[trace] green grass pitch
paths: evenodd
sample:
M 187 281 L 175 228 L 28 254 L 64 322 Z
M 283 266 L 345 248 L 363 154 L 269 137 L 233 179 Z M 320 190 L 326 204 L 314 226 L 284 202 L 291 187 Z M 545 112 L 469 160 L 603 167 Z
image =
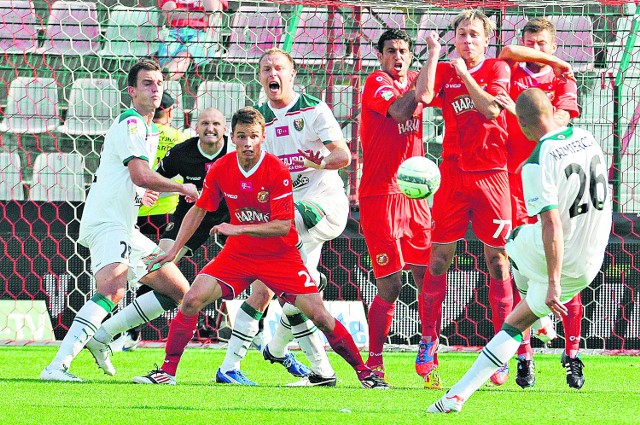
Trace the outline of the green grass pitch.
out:
M 56 383 L 39 381 L 39 373 L 54 356 L 57 347 L 1 347 L 0 355 L 0 424 L 332 424 L 534 424 L 640 424 L 640 357 L 584 356 L 586 383 L 580 391 L 568 388 L 558 355 L 536 355 L 537 381 L 534 388 L 522 390 L 515 383 L 515 359 L 510 363 L 512 375 L 503 387 L 484 387 L 473 396 L 459 415 L 425 415 L 426 407 L 441 396 L 443 392 L 425 390 L 413 369 L 414 353 L 385 353 L 385 361 L 393 389 L 389 391 L 362 390 L 352 369 L 334 353 L 328 353 L 339 378 L 336 388 L 287 388 L 284 384 L 295 380 L 281 366 L 265 362 L 257 351 L 251 350 L 242 366 L 246 374 L 261 385 L 254 388 L 215 384 L 211 380 L 225 353 L 218 349 L 187 349 L 180 365 L 177 386 L 145 386 L 130 383 L 133 376 L 146 373 L 163 360 L 164 350 L 147 348 L 115 354 L 112 359 L 118 373 L 113 377 L 103 375 L 85 349 L 72 364 L 71 372 L 84 379 L 85 383 Z M 440 357 L 442 376 L 448 387 L 464 374 L 478 354 L 442 353 Z

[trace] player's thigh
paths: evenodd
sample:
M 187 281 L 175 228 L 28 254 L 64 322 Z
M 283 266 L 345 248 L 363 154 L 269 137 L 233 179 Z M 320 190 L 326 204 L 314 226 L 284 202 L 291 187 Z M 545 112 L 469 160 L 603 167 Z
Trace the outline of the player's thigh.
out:
M 246 301 L 250 306 L 259 311 L 264 312 L 272 299 L 274 294 L 265 284 L 258 280 L 257 280 L 251 284 L 251 293 Z
M 343 190 L 336 190 L 334 191 L 328 191 L 320 195 L 297 201 L 295 204 L 296 209 L 295 220 L 296 227 L 301 235 L 307 233 L 313 238 L 319 241 L 326 241 L 334 239 L 344 232 L 347 223 L 349 210 L 348 200 Z
M 274 258 L 266 258 L 265 261 L 260 262 L 257 278 L 261 281 L 279 297 L 292 304 L 295 304 L 295 297 L 299 295 L 313 294 L 318 293 L 317 285 L 304 265 L 300 256 L 297 250 L 292 249 Z
M 183 302 L 181 306 L 181 311 L 189 316 L 196 314 L 207 305 L 223 296 L 223 289 L 215 277 L 205 274 L 199 274 L 195 279 L 191 287 L 186 294 Z
M 445 161 L 441 166 L 442 178 L 442 182 L 440 187 L 434 196 L 431 212 L 432 222 L 432 233 L 431 237 L 433 243 L 446 244 L 452 243 L 464 238 L 466 234 L 470 217 L 470 201 L 463 180 L 464 174 L 457 171 Z
M 469 194 L 472 200 L 471 205 L 471 217 L 474 234 L 485 244 L 494 247 L 503 248 L 511 231 L 512 219 L 508 175 L 506 171 L 478 173 L 470 173 L 468 182 Z
M 158 292 L 169 297 L 178 303 L 181 302 L 183 297 L 189 289 L 189 283 L 174 262 L 168 262 L 140 279 L 140 282 L 151 287 Z
M 388 276 L 401 270 L 405 264 L 402 251 L 401 240 L 403 233 L 399 222 L 408 220 L 406 216 L 400 218 L 396 208 L 398 204 L 392 194 L 385 196 L 365 197 L 360 199 L 360 216 L 362 229 L 372 264 L 374 275 L 376 279 Z
M 295 299 L 295 306 L 315 324 L 323 331 L 331 329 L 332 327 L 333 318 L 324 305 L 320 294 L 314 293 L 315 294 L 298 295 Z
M 409 219 L 408 228 L 401 240 L 401 247 L 404 260 L 408 264 L 419 266 L 427 266 L 429 262 L 431 250 L 431 213 L 426 199 L 418 200 L 406 199 Z

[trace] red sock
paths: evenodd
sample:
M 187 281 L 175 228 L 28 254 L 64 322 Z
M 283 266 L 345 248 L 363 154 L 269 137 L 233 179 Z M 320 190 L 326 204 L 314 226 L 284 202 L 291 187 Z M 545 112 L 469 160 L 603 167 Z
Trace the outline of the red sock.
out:
M 423 310 L 421 315 L 422 325 L 422 339 L 427 342 L 433 341 L 438 342 L 440 337 L 442 322 L 442 315 L 443 303 L 445 299 L 447 286 L 446 273 L 438 276 L 433 276 L 428 269 L 425 274 L 421 296 L 423 301 L 422 304 Z
M 358 375 L 359 379 L 364 373 L 364 377 L 369 375 L 370 371 L 365 365 L 361 355 L 351 336 L 342 323 L 335 319 L 335 329 L 331 332 L 326 332 L 325 335 L 329 343 L 333 350 L 347 361 L 354 369 Z
M 494 330 L 496 334 L 500 331 L 506 318 L 511 313 L 513 302 L 513 292 L 511 279 L 499 280 L 490 278 L 489 291 L 488 295 L 492 313 L 492 319 Z
M 383 347 L 389 333 L 393 318 L 395 309 L 395 303 L 389 303 L 376 295 L 369 308 L 368 316 L 369 330 L 369 354 L 367 362 L 367 366 L 371 368 L 383 364 L 382 351 L 383 353 Z
M 533 353 L 530 342 L 531 336 L 531 332 L 530 328 L 522 333 L 523 339 L 519 347 L 518 346 L 517 356 L 530 360 L 533 358 Z M 513 307 L 515 307 L 521 301 L 521 297 L 519 293 L 516 288 L 513 288 Z M 515 281 L 512 286 L 513 287 L 515 286 Z
M 187 344 L 192 338 L 197 325 L 198 315 L 190 316 L 184 316 L 180 310 L 171 323 L 165 350 L 165 360 L 162 366 L 161 370 L 175 377 L 179 362 Z
M 568 314 L 561 316 L 563 324 L 565 339 L 565 351 L 568 356 L 573 358 L 577 356 L 580 347 L 581 329 L 581 324 L 583 313 L 583 308 L 580 294 L 577 294 L 574 298 L 565 304 L 568 309 Z

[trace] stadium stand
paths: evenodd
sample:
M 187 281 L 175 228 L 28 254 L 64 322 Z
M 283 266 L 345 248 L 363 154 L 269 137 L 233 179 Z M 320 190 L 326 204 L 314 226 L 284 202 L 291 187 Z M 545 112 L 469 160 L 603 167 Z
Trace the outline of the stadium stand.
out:
M 60 125 L 60 117 L 58 113 L 58 86 L 53 78 L 42 77 L 38 78 L 28 77 L 18 77 L 11 82 L 9 88 L 6 108 L 4 112 L 4 119 L 0 124 L 0 131 L 21 134 L 27 133 L 36 134 L 54 131 Z
M 24 200 L 24 186 L 22 181 L 21 160 L 19 154 L 16 152 L 0 152 L 0 201 L 8 201 L 13 200 L 20 201 Z
M 41 201 L 54 202 L 65 201 L 72 202 L 85 200 L 85 177 L 84 157 L 76 153 L 42 153 L 36 157 L 34 162 L 33 179 L 30 191 L 29 198 L 33 201 Z
M 329 20 L 329 13 L 327 8 L 320 8 L 314 9 L 304 8 L 299 17 L 299 21 L 294 38 L 294 42 L 291 53 L 292 57 L 302 66 L 308 66 L 325 65 L 329 59 L 340 60 L 345 59 L 346 53 L 346 48 L 343 37 L 344 33 L 344 22 L 341 14 L 335 13 L 332 16 L 332 21 L 330 25 Z
M 160 13 L 157 9 L 151 8 L 128 7 L 116 4 L 110 11 L 109 18 L 104 36 L 105 44 L 98 54 L 105 58 L 138 58 L 152 56 L 157 53 L 160 36 L 159 17 Z
M 115 118 L 119 115 L 121 108 L 121 94 L 115 80 L 110 78 L 78 78 L 73 82 L 68 101 L 68 111 L 64 124 L 59 127 L 59 131 L 68 135 L 89 136 L 104 135 Z
M 12 0 L 2 0 L 0 3 L 0 52 L 5 53 L 27 53 L 35 51 L 38 46 L 38 31 L 42 24 L 41 20 L 36 14 L 32 1 Z
M 256 63 L 264 51 L 272 47 L 278 47 L 284 30 L 284 23 L 278 8 L 265 6 L 253 7 L 240 6 L 233 16 L 229 45 L 226 55 L 224 57 L 225 60 L 232 63 Z
M 194 128 L 197 121 L 197 117 L 201 111 L 211 107 L 218 109 L 227 118 L 230 129 L 230 121 L 234 112 L 246 105 L 247 99 L 245 86 L 241 83 L 235 82 L 209 81 L 203 81 L 198 88 L 195 103 L 195 109 L 193 117 L 191 121 L 191 127 Z
M 44 43 L 38 52 L 60 55 L 81 55 L 96 54 L 99 49 L 100 28 L 98 21 L 96 4 L 92 2 L 76 1 L 57 1 L 51 5 L 51 11 L 44 37 Z

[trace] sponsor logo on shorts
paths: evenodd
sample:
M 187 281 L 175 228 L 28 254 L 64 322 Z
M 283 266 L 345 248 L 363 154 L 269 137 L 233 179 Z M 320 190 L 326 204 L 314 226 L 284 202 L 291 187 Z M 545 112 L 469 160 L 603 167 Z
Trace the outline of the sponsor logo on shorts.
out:
M 289 134 L 289 130 L 288 126 L 281 126 L 275 128 L 275 133 L 276 137 L 281 137 L 288 136 Z
M 376 261 L 378 265 L 383 266 L 387 265 L 389 262 L 389 258 L 387 254 L 385 253 L 381 253 L 376 255 Z
M 258 202 L 263 203 L 265 203 L 269 201 L 269 192 L 265 191 L 260 191 L 259 193 L 258 191 L 257 198 Z
M 293 121 L 294 127 L 298 132 L 302 131 L 304 128 L 304 119 L 302 118 L 298 118 L 300 119 L 296 119 Z

